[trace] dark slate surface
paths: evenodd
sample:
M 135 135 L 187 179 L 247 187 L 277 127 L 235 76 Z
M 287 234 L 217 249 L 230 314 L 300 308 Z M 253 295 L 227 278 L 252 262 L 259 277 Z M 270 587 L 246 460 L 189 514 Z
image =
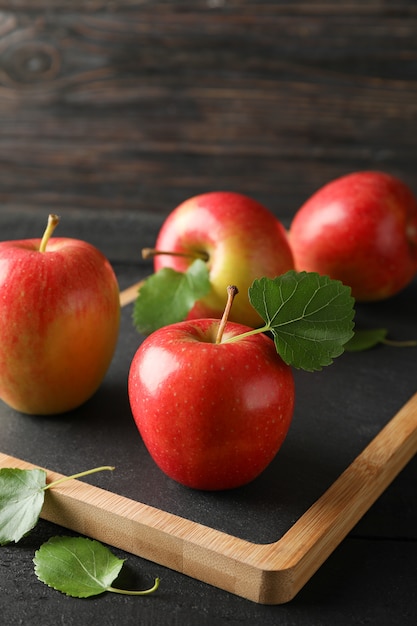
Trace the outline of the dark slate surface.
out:
M 127 377 L 131 359 L 142 339 L 132 326 L 130 305 L 123 310 L 121 334 L 117 353 L 105 381 L 95 396 L 80 409 L 58 417 L 27 416 L 19 414 L 2 404 L 0 418 L 2 430 L 2 451 L 65 474 L 104 464 L 116 465 L 117 473 L 94 477 L 94 483 L 121 494 L 254 542 L 275 542 L 325 490 L 353 460 L 415 391 L 415 349 L 381 347 L 365 353 L 346 353 L 325 370 L 315 373 L 296 372 L 296 408 L 289 434 L 281 450 L 269 468 L 254 483 L 231 492 L 207 493 L 186 489 L 163 475 L 146 452 L 132 419 L 126 391 Z M 396 336 L 410 337 L 414 329 L 414 313 L 410 310 L 398 324 L 391 324 L 385 316 L 372 316 L 376 326 L 388 324 Z M 406 293 L 397 303 L 405 301 Z M 409 292 L 415 297 L 415 288 Z
M 99 474 L 86 480 L 102 487 L 254 542 L 276 541 L 325 490 L 415 391 L 415 349 L 381 347 L 359 354 L 344 354 L 330 367 L 316 374 L 296 372 L 297 404 L 292 427 L 283 448 L 266 472 L 249 486 L 226 493 L 204 493 L 185 489 L 164 476 L 150 459 L 138 435 L 131 416 L 125 387 L 130 361 L 142 338 L 133 329 L 130 305 L 123 310 L 121 335 L 115 359 L 99 392 L 79 410 L 60 417 L 23 416 L 0 404 L 1 451 L 66 474 L 102 464 L 115 464 L 116 472 Z M 124 555 L 128 560 L 127 577 L 144 582 L 156 574 L 162 577 L 162 591 L 155 597 L 142 600 L 108 597 L 84 602 L 64 597 L 38 583 L 31 568 L 32 551 L 51 535 L 68 532 L 42 521 L 37 529 L 20 544 L 0 549 L 0 590 L 7 623 L 41 623 L 47 626 L 61 619 L 67 625 L 81 619 L 83 624 L 113 624 L 122 616 L 127 624 L 135 612 L 148 624 L 212 623 L 215 617 L 218 623 L 323 624 L 378 623 L 378 617 L 386 617 L 385 623 L 412 623 L 417 615 L 415 597 L 417 507 L 415 497 L 416 460 L 412 461 L 292 603 L 283 607 L 261 607 L 135 557 Z M 61 233 L 96 241 L 113 262 L 122 289 L 148 273 L 150 266 L 140 260 L 140 248 L 155 236 L 158 223 L 143 217 L 118 221 L 111 233 L 97 214 L 87 220 L 77 214 L 59 225 Z M 357 323 L 363 327 L 386 326 L 395 340 L 416 337 L 417 283 L 386 303 L 357 306 Z M 5 218 L 0 219 L 1 228 L 10 223 L 14 232 L 28 237 L 28 230 L 43 225 L 40 215 L 31 226 Z M 125 246 L 120 240 L 119 233 L 128 233 Z M 138 262 L 132 262 L 133 245 L 137 251 Z
M 41 234 L 49 211 L 63 215 L 58 234 L 85 238 L 100 247 L 114 263 L 123 288 L 149 271 L 149 264 L 140 260 L 140 247 L 151 245 L 160 221 L 180 202 L 194 194 L 217 189 L 237 190 L 259 199 L 288 224 L 296 209 L 321 185 L 352 170 L 380 169 L 401 177 L 417 193 L 415 169 L 417 126 L 417 17 L 415 0 L 371 0 L 367 2 L 210 0 L 22 0 L 0 4 L 0 240 Z M 160 475 L 142 449 L 130 417 L 125 391 L 126 371 L 138 341 L 126 310 L 118 353 L 99 394 L 78 413 L 58 421 L 19 417 L 0 405 L 0 444 L 65 473 L 115 457 L 117 474 L 96 475 L 93 482 L 127 493 L 256 541 L 276 539 L 373 436 L 415 389 L 415 352 L 381 349 L 359 356 L 346 355 L 319 376 L 297 374 L 298 402 L 292 430 L 277 460 L 258 482 L 234 494 L 189 494 Z M 86 601 L 67 598 L 39 583 L 33 573 L 33 551 L 53 534 L 66 532 L 43 521 L 20 545 L 0 548 L 0 616 L 4 624 L 29 626 L 141 624 L 155 626 L 231 624 L 297 626 L 325 626 L 361 624 L 413 625 L 417 624 L 416 462 L 415 458 L 367 513 L 354 530 L 289 605 L 264 608 L 118 550 L 127 561 L 124 583 L 146 587 L 156 574 L 162 578 L 161 590 L 153 597 L 136 599 L 106 595 Z M 386 325 L 397 339 L 416 335 L 416 291 L 414 287 L 385 305 L 361 307 L 357 317 L 364 325 Z

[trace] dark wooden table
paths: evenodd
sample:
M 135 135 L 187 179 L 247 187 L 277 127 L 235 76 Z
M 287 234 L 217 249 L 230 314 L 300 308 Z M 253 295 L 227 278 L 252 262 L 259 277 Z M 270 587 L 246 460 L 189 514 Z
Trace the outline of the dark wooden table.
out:
M 49 211 L 61 214 L 60 235 L 81 237 L 100 247 L 112 261 L 123 289 L 149 271 L 149 265 L 140 258 L 141 247 L 151 245 L 162 220 L 179 202 L 196 193 L 217 189 L 231 189 L 252 195 L 264 203 L 288 224 L 297 208 L 317 188 L 334 177 L 354 170 L 381 169 L 403 178 L 417 194 L 417 7 L 414 1 L 354 3 L 202 0 L 165 2 L 76 0 L 72 3 L 37 0 L 0 2 L 0 239 L 39 236 Z M 139 587 L 160 575 L 161 590 L 150 598 L 100 597 L 85 601 L 68 598 L 40 584 L 33 575 L 32 554 L 49 536 L 67 531 L 43 520 L 21 544 L 0 548 L 0 607 L 4 623 L 12 625 L 129 624 L 277 624 L 286 625 L 415 624 L 417 620 L 417 515 L 415 491 L 417 465 L 414 458 L 291 603 L 274 607 L 258 605 L 122 551 L 114 551 L 127 560 L 126 583 Z M 310 426 L 311 446 L 300 450 L 297 428 L 280 463 L 291 467 L 291 446 L 295 446 L 300 476 L 308 478 L 302 498 L 322 489 L 415 389 L 415 353 L 378 351 L 361 355 L 359 365 L 346 355 L 326 373 L 322 392 L 313 379 L 301 377 L 305 397 L 300 400 L 299 415 L 314 401 L 327 417 L 337 413 L 342 423 L 333 425 L 328 460 L 321 447 L 322 435 Z M 123 311 L 123 336 L 107 380 L 95 398 L 80 413 L 56 422 L 23 418 L 0 406 L 0 450 L 65 473 L 110 460 L 113 414 L 127 418 L 114 449 L 115 465 L 122 464 L 120 484 L 114 485 L 131 496 L 134 461 L 124 384 L 128 362 L 140 338 L 133 332 L 128 307 Z M 151 464 L 145 463 L 142 490 L 154 480 L 151 498 L 157 506 L 179 507 L 208 523 L 222 525 L 225 511 L 230 512 L 228 532 L 235 524 L 256 539 L 274 523 L 268 501 L 274 486 L 274 472 L 259 487 L 214 507 L 204 499 L 184 499 L 160 477 Z M 362 320 L 386 325 L 402 339 L 416 329 L 417 284 L 397 298 L 378 307 L 361 307 Z M 108 488 L 105 476 L 93 482 Z M 340 402 L 342 380 L 347 397 Z M 340 456 L 331 445 L 340 440 Z M 247 529 L 239 517 L 252 519 Z
M 216 188 L 237 190 L 254 195 L 283 217 L 291 216 L 312 191 L 329 180 L 350 170 L 380 168 L 401 176 L 416 190 L 415 169 L 417 125 L 417 7 L 414 0 L 353 2 L 213 0 L 113 0 L 21 0 L 17 3 L 0 1 L 0 111 L 0 204 L 40 211 L 105 209 L 114 212 L 127 210 L 166 213 L 188 196 Z

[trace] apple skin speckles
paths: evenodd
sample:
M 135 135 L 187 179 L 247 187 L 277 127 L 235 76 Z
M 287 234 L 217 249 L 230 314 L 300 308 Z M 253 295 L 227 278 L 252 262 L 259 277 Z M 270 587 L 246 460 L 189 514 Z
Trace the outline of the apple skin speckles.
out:
M 231 343 L 209 343 L 201 338 L 220 320 L 203 319 L 186 321 L 160 329 L 145 339 L 133 358 L 129 373 L 129 398 L 133 416 L 141 437 L 155 462 L 169 477 L 188 487 L 206 490 L 219 490 L 235 488 L 253 480 L 269 465 L 283 443 L 291 423 L 294 405 L 294 382 L 291 368 L 277 355 L 273 341 L 262 333 Z M 229 337 L 245 332 L 249 328 L 229 321 L 224 334 Z

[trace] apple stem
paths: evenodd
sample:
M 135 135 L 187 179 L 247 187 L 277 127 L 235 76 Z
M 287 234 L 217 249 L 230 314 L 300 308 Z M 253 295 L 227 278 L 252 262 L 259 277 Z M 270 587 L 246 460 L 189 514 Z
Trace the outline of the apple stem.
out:
M 39 252 L 45 252 L 48 242 L 58 224 L 60 220 L 59 216 L 54 214 L 50 214 L 48 218 L 47 226 L 44 232 L 39 248 Z
M 233 302 L 235 297 L 239 292 L 237 287 L 233 285 L 229 285 L 227 288 L 227 295 L 228 295 L 226 304 L 218 329 L 215 342 L 216 344 L 220 344 L 222 340 L 224 332 L 228 319 Z
M 145 259 L 153 258 L 154 256 L 161 255 L 175 256 L 180 257 L 194 259 L 200 259 L 206 262 L 209 260 L 209 256 L 207 252 L 203 251 L 191 251 L 187 252 L 173 251 L 167 251 L 159 250 L 152 248 L 143 248 L 142 251 L 142 258 Z

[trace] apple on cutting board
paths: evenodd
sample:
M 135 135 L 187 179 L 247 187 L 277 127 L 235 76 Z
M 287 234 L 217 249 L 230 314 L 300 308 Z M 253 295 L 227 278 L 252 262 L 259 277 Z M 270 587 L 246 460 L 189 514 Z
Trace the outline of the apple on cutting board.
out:
M 361 171 L 343 176 L 330 182 L 313 194 L 295 214 L 289 232 L 289 239 L 297 270 L 315 271 L 340 280 L 351 287 L 353 296 L 359 301 L 378 301 L 393 296 L 407 286 L 417 273 L 417 200 L 408 186 L 394 176 L 379 171 Z
M 92 396 L 101 383 L 112 359 L 119 334 L 120 308 L 118 283 L 110 263 L 98 249 L 86 242 L 69 238 L 50 238 L 60 218 L 51 214 L 43 239 L 34 239 L 0 242 L 0 398 L 7 404 L 18 411 L 29 414 L 58 414 L 76 408 Z

